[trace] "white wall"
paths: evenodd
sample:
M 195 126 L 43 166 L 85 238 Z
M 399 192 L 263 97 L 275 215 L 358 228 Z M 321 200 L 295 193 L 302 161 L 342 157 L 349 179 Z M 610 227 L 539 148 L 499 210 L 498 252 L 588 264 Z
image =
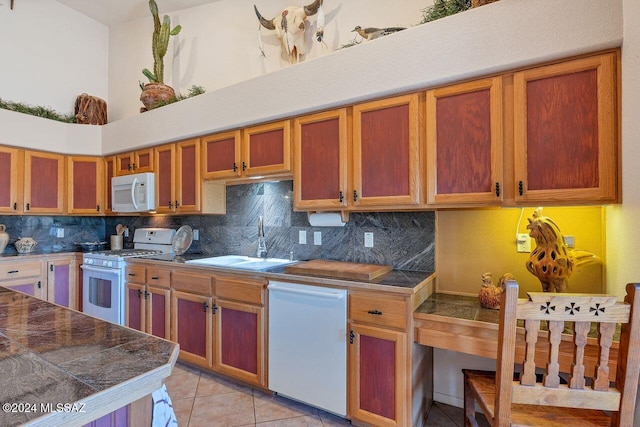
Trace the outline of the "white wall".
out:
M 262 38 L 266 59 L 260 55 L 258 40 L 258 21 L 253 9 L 254 2 L 265 19 L 271 19 L 285 7 L 292 4 L 305 3 L 288 0 L 235 0 L 223 1 L 170 13 L 172 27 L 178 24 L 182 25 L 182 32 L 171 39 L 165 62 L 165 82 L 180 93 L 186 94 L 189 87 L 196 85 L 202 86 L 209 92 L 290 66 L 281 52 L 279 41 L 274 32 L 262 28 Z M 308 17 L 306 61 L 328 54 L 354 38 L 355 33 L 350 32 L 356 25 L 381 27 L 396 26 L 411 27 L 421 21 L 425 0 L 404 0 L 400 2 L 391 2 L 383 0 L 334 0 L 325 3 L 325 40 L 323 45 L 311 38 L 315 33 L 317 16 Z M 151 49 L 152 18 L 150 17 L 113 26 L 110 33 L 109 92 L 109 116 L 115 120 L 137 115 L 140 108 L 138 81 L 148 82 L 141 72 L 144 67 L 154 70 Z M 160 14 L 163 15 L 161 2 L 159 2 Z M 242 102 L 252 102 L 250 98 Z
M 49 107 L 60 113 L 73 113 L 76 97 L 84 92 L 106 100 L 108 93 L 108 28 L 101 24 L 55 1 L 43 0 L 15 1 L 14 9 L 10 11 L 10 0 L 5 0 L 0 6 L 0 51 L 1 55 L 0 88 L 0 97 L 4 100 Z

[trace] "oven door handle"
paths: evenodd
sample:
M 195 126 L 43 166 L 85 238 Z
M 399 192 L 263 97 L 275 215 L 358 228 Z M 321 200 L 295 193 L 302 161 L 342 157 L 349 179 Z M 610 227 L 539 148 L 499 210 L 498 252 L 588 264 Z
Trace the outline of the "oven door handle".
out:
M 81 264 L 80 268 L 86 271 L 90 272 L 90 271 L 102 273 L 120 274 L 119 269 L 101 267 L 97 266 L 93 266 L 85 264 Z

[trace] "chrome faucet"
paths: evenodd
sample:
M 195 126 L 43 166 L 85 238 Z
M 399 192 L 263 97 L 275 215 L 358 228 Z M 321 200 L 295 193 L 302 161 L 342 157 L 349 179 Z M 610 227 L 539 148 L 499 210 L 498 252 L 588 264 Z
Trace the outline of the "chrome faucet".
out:
M 265 238 L 264 233 L 263 220 L 262 216 L 259 216 L 258 221 L 258 236 L 257 257 L 267 258 L 267 250 Z

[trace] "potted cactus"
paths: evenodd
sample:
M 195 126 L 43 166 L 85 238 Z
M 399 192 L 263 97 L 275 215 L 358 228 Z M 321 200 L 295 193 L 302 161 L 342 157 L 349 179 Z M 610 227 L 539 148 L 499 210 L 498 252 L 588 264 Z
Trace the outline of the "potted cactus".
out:
M 154 61 L 154 68 L 153 72 L 145 68 L 142 72 L 149 79 L 149 83 L 145 84 L 142 88 L 143 90 L 140 99 L 145 106 L 141 108 L 141 112 L 152 109 L 160 104 L 164 104 L 175 98 L 175 91 L 169 86 L 164 84 L 164 56 L 166 53 L 170 36 L 176 36 L 181 30 L 180 24 L 170 30 L 170 19 L 168 15 L 164 15 L 162 23 L 160 21 L 158 13 L 158 7 L 155 0 L 149 0 L 149 6 L 154 22 L 154 28 L 152 36 L 152 50 Z

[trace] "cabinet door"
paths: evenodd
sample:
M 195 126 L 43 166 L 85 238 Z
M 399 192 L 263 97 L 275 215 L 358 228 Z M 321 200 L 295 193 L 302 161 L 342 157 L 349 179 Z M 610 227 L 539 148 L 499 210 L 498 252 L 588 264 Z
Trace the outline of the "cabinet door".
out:
M 72 260 L 67 260 L 51 261 L 47 262 L 47 301 L 73 309 L 77 309 L 77 302 L 76 269 L 76 262 L 73 258 Z
M 264 365 L 264 311 L 263 307 L 217 299 L 216 304 L 218 309 L 216 313 L 216 338 L 215 342 L 216 356 L 216 369 L 233 377 L 261 386 L 265 386 Z
M 406 333 L 359 325 L 351 323 L 349 354 L 349 415 L 354 419 L 379 426 L 402 426 L 407 425 L 408 420 L 406 415 L 409 396 L 407 396 L 407 379 L 410 375 L 406 368 Z
M 419 203 L 419 178 L 420 156 L 418 122 L 418 95 L 414 94 L 400 97 L 356 105 L 353 110 L 353 193 L 349 196 L 355 206 L 389 206 L 414 205 Z
M 27 213 L 63 213 L 64 209 L 63 201 L 64 181 L 64 156 L 55 154 L 27 151 L 25 153 L 25 175 L 24 186 L 25 190 L 24 211 Z
M 291 168 L 291 157 L 290 120 L 287 120 L 278 122 L 257 126 L 250 128 L 244 130 L 242 153 L 242 170 L 245 175 L 252 176 L 266 174 L 283 173 L 290 172 Z
M 154 168 L 154 152 L 153 148 L 142 150 L 138 150 L 133 153 L 133 172 L 136 173 L 153 172 Z
M 146 331 L 146 321 L 145 286 L 141 284 L 126 282 L 125 308 L 126 306 L 125 315 L 125 324 L 129 327 L 144 332 Z
M 185 361 L 206 367 L 212 367 L 212 310 L 212 297 L 177 291 L 172 291 L 171 320 L 171 340 L 180 344 L 180 357 Z
M 200 139 L 194 139 L 192 140 L 184 141 L 176 144 L 176 177 L 175 181 L 176 193 L 176 202 L 175 200 L 176 211 L 181 213 L 200 212 L 201 196 L 201 170 L 199 166 L 200 158 Z
M 210 179 L 231 178 L 240 176 L 242 163 L 241 156 L 241 150 L 242 132 L 240 130 L 212 135 L 202 138 L 202 171 L 203 179 Z
M 22 203 L 20 199 L 22 193 L 22 177 L 23 155 L 20 150 L 6 147 L 0 147 L 0 213 L 17 213 L 22 211 Z
M 84 157 L 72 156 L 67 158 L 68 181 L 71 187 L 67 192 L 67 204 L 69 213 L 78 214 L 102 214 L 103 202 L 103 159 L 94 157 Z
M 156 189 L 156 211 L 160 213 L 170 213 L 175 211 L 175 182 L 174 178 L 175 172 L 175 144 L 170 144 L 155 148 Z
M 503 165 L 502 108 L 502 81 L 500 77 L 485 79 L 427 91 L 427 164 L 428 204 L 498 204 L 502 201 L 503 188 L 502 177 Z
M 31 277 L 27 278 L 16 279 L 7 281 L 1 281 L 0 285 L 41 299 L 46 299 L 46 292 L 45 283 L 41 277 Z
M 514 74 L 514 118 L 515 202 L 562 202 L 580 201 L 609 202 L 617 200 L 617 122 L 616 55 L 611 53 L 523 71 Z
M 146 332 L 155 336 L 166 339 L 170 339 L 170 307 L 171 301 L 169 289 L 160 288 L 151 286 L 147 286 L 145 295 L 146 301 Z
M 299 209 L 338 209 L 347 206 L 347 166 L 348 140 L 347 117 L 346 108 L 299 118 L 294 121 L 294 206 Z
M 104 164 L 104 177 L 103 188 L 105 189 L 104 194 L 103 202 L 104 208 L 105 213 L 112 213 L 112 179 L 115 175 L 115 170 L 116 160 L 114 156 L 105 158 Z
M 126 175 L 134 172 L 133 166 L 134 162 L 134 152 L 126 152 L 128 153 L 123 153 L 115 155 L 115 175 L 117 176 Z

